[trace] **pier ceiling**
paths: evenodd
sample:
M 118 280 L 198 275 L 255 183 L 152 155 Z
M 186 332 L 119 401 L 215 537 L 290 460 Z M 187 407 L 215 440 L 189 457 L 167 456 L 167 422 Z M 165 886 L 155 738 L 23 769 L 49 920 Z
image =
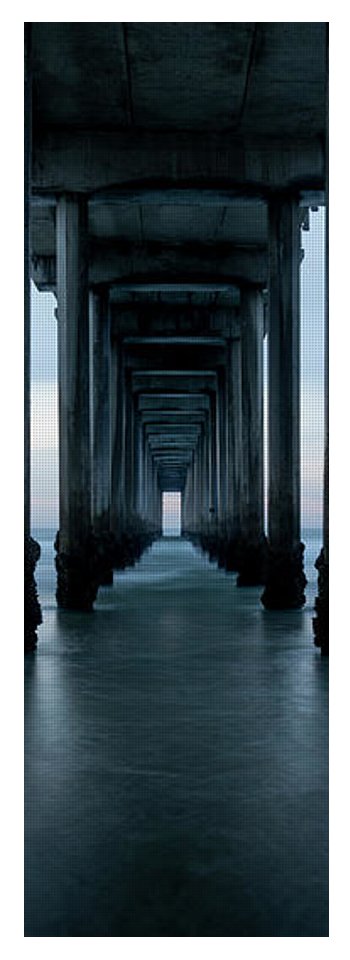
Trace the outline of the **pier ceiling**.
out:
M 31 50 L 33 88 L 33 117 L 31 239 L 33 278 L 40 289 L 55 289 L 55 206 L 62 193 L 85 194 L 88 204 L 89 271 L 91 284 L 117 284 L 122 279 L 155 277 L 162 281 L 177 276 L 196 290 L 196 281 L 222 276 L 263 287 L 267 279 L 267 204 L 274 191 L 292 192 L 302 204 L 324 202 L 325 175 L 327 23 L 32 23 Z

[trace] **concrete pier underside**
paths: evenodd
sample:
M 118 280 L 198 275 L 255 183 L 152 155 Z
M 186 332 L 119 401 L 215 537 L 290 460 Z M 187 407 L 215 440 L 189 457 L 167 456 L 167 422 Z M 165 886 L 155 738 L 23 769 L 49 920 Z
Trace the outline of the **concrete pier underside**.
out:
M 259 604 L 259 588 L 235 589 L 234 582 L 184 540 L 166 541 L 156 543 L 135 569 L 116 578 L 114 587 L 100 590 L 95 616 L 55 610 L 53 560 L 48 583 L 43 560 L 38 569 L 39 586 L 44 600 L 44 623 L 36 655 L 26 661 L 26 896 L 25 929 L 27 936 L 327 936 L 327 661 L 318 657 L 311 643 L 310 609 L 285 613 L 264 611 Z
M 306 591 L 300 521 L 300 263 L 310 207 L 327 204 L 327 23 L 26 23 L 26 202 L 25 211 L 26 431 L 26 863 L 26 936 L 327 936 L 327 663 L 313 644 L 311 621 L 316 599 L 315 643 L 328 653 L 328 544 L 327 471 L 322 554 L 319 560 L 319 596 L 314 567 Z M 55 584 L 52 564 L 47 582 L 38 563 L 38 600 L 33 572 L 41 551 L 30 535 L 30 275 L 39 290 L 53 292 L 57 302 L 60 491 Z M 181 493 L 182 540 L 161 542 L 162 493 Z M 264 387 L 268 395 L 268 517 L 264 531 Z M 268 385 L 263 383 L 263 338 L 267 338 Z
M 58 305 L 60 440 L 60 528 L 57 543 L 57 601 L 63 608 L 92 608 L 99 586 L 111 579 L 112 571 L 131 563 L 161 530 L 161 492 L 175 490 L 183 494 L 183 532 L 227 568 L 239 572 L 239 584 L 262 585 L 264 605 L 270 609 L 293 609 L 304 605 L 303 547 L 300 541 L 300 317 L 299 272 L 302 255 L 302 230 L 308 228 L 308 209 L 326 201 L 326 139 L 327 23 L 150 24 L 146 23 L 26 24 L 26 70 L 26 265 L 39 289 L 54 291 Z M 267 541 L 263 531 L 262 340 L 267 334 L 269 363 L 269 492 Z M 315 634 L 322 653 L 328 653 L 327 618 L 328 534 L 326 521 Z M 38 616 L 34 585 L 30 582 L 27 649 L 34 649 Z M 152 422 L 145 419 L 145 396 L 151 404 Z M 170 411 L 169 398 L 177 399 L 177 410 Z M 203 418 L 197 399 L 206 400 Z M 25 530 L 31 530 L 28 504 Z

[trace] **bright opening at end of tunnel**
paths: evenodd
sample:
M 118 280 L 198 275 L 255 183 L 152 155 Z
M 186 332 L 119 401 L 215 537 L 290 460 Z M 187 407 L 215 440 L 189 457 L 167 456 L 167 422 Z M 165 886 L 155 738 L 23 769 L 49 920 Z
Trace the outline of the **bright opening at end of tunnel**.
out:
M 163 536 L 172 536 L 181 537 L 181 493 L 175 491 L 173 492 L 166 492 L 162 494 L 162 532 Z

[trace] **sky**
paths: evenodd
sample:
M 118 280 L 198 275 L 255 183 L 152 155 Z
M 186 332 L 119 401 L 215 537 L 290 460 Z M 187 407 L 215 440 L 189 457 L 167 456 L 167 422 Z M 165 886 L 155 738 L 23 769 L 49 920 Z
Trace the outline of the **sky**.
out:
M 301 494 L 302 528 L 322 527 L 324 394 L 323 387 L 324 365 L 324 235 L 325 223 L 324 210 L 320 207 L 318 212 L 310 212 L 310 230 L 301 232 L 304 257 L 301 267 L 301 471 L 302 475 Z M 32 283 L 32 333 L 31 356 L 32 386 L 31 434 L 32 440 L 32 525 L 33 531 L 42 527 L 58 527 L 58 427 L 57 404 L 57 323 L 54 312 L 56 304 L 53 294 L 39 293 Z M 267 408 L 265 390 L 265 414 Z

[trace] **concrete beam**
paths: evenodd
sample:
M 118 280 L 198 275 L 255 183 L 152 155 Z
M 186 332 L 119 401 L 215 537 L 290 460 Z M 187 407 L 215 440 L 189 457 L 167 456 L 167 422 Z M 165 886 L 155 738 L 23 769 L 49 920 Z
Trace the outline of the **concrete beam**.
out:
M 129 292 L 140 293 L 156 292 L 160 294 L 165 293 L 201 293 L 205 294 L 220 293 L 230 293 L 232 297 L 232 304 L 239 303 L 239 289 L 230 277 L 218 280 L 215 274 L 210 277 L 206 275 L 203 278 L 197 275 L 178 275 L 175 279 L 167 274 L 161 275 L 152 273 L 151 275 L 137 276 L 133 275 L 122 278 L 115 284 L 111 284 L 111 299 L 115 290 L 117 294 Z
M 184 433 L 198 434 L 201 430 L 201 424 L 197 422 L 187 422 L 187 418 L 183 418 L 181 423 L 173 420 L 159 421 L 157 417 L 150 423 L 145 423 L 144 426 L 145 435 L 147 436 L 156 433 L 171 433 L 175 435 Z
M 164 390 L 150 393 L 146 393 L 142 389 L 138 396 L 138 409 L 144 411 L 148 410 L 175 411 L 181 413 L 185 410 L 191 412 L 196 412 L 205 410 L 209 410 L 210 397 L 195 390 L 190 394 L 179 391 L 174 393 L 171 391 L 164 393 Z
M 215 388 L 216 382 L 216 376 L 213 371 L 204 372 L 189 371 L 185 373 L 182 371 L 144 371 L 141 373 L 137 372 L 133 373 L 132 380 L 132 391 L 143 393 L 146 386 L 151 391 L 157 392 L 161 391 L 166 398 L 167 392 L 172 393 L 178 389 L 182 394 L 184 390 L 188 393 L 197 393 L 206 389 Z
M 212 261 L 210 274 L 206 269 L 207 263 L 198 264 L 198 270 L 194 273 L 184 257 L 180 265 L 182 269 L 177 271 L 175 260 L 172 270 L 151 259 L 144 266 L 144 273 L 133 272 L 132 264 L 120 261 L 120 273 L 111 275 L 103 267 L 103 257 L 96 270 L 93 263 L 89 268 L 89 280 L 91 287 L 106 283 L 110 288 L 111 301 L 116 294 L 118 301 L 121 293 L 131 293 L 146 294 L 152 292 L 163 294 L 180 292 L 209 294 L 214 293 L 231 293 L 233 304 L 239 305 L 239 297 L 238 282 L 248 282 L 261 287 L 266 283 L 266 269 L 257 270 L 255 275 L 253 270 L 247 266 L 247 277 L 240 273 L 235 283 L 233 274 L 228 274 Z M 37 256 L 33 254 L 31 272 L 33 281 L 41 292 L 56 292 L 56 265 L 54 256 Z M 124 264 L 132 272 L 123 272 Z
M 225 338 L 209 337 L 195 337 L 189 336 L 187 337 L 170 336 L 166 337 L 125 337 L 122 342 L 126 348 L 131 347 L 153 347 L 157 346 L 172 347 L 210 347 L 208 348 L 219 347 L 224 348 L 226 343 Z
M 213 277 L 218 280 L 222 277 L 238 283 L 245 282 L 264 287 L 267 281 L 268 269 L 266 249 L 235 247 L 228 243 L 206 245 L 202 243 L 179 244 L 174 247 L 156 243 L 139 246 L 111 238 L 110 242 L 90 243 L 89 268 L 90 285 L 105 284 L 119 284 L 123 278 L 146 278 L 153 275 L 160 280 L 163 276 L 168 280 L 172 277 L 195 278 Z M 33 280 L 42 287 L 53 288 L 56 284 L 56 272 L 53 252 L 35 257 L 36 250 L 34 245 Z
M 164 339 L 175 337 L 183 338 L 187 337 L 197 337 L 209 338 L 216 335 L 223 339 L 229 336 L 238 336 L 240 331 L 234 305 L 229 309 L 216 306 L 212 303 L 199 306 L 189 303 L 188 305 L 144 302 L 133 304 L 111 304 L 112 336 L 139 337 L 155 337 L 159 336 Z
M 131 371 L 133 375 L 137 373 L 143 374 L 152 373 L 150 366 L 154 368 L 155 363 L 159 369 L 163 363 L 165 368 L 164 375 L 170 375 L 176 372 L 180 375 L 189 374 L 198 375 L 208 371 L 212 373 L 225 364 L 226 358 L 226 347 L 195 347 L 191 345 L 182 344 L 176 348 L 170 343 L 158 348 L 146 344 L 141 347 L 135 347 L 125 350 L 125 366 Z
M 150 413 L 142 411 L 140 415 L 143 424 L 157 424 L 170 427 L 174 425 L 185 426 L 189 424 L 201 424 L 206 422 L 206 416 L 203 411 L 193 415 L 188 413 L 179 414 L 177 411 L 159 411 L 155 413 Z
M 228 202 L 238 196 L 260 198 L 277 189 L 323 190 L 325 185 L 325 153 L 323 144 L 319 138 L 280 140 L 273 138 L 239 138 L 229 134 L 129 130 L 107 131 L 52 128 L 37 132 L 33 151 L 33 193 L 55 196 L 64 192 L 87 192 L 95 202 L 142 203 L 175 202 L 216 204 Z

